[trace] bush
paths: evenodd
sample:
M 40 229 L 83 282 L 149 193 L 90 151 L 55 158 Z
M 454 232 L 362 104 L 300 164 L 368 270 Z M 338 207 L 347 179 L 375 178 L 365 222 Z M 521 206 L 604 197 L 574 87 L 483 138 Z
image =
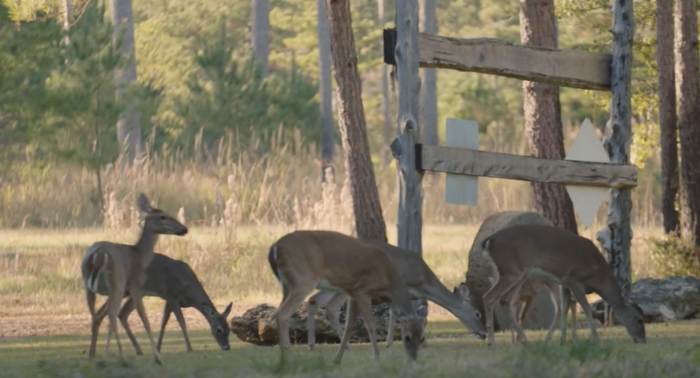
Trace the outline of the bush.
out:
M 677 275 L 684 276 L 689 275 L 700 276 L 700 264 L 698 260 L 698 249 L 692 240 L 685 239 L 675 233 L 671 233 L 661 238 L 651 237 L 647 239 L 651 252 L 650 259 L 657 269 L 657 273 L 663 277 Z

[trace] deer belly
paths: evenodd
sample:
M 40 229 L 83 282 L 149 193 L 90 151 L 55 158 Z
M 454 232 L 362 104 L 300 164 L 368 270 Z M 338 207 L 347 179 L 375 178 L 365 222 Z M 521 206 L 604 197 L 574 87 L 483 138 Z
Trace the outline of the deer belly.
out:
M 554 282 L 558 284 L 562 284 L 560 278 L 555 275 L 551 273 L 545 271 L 537 267 L 533 267 L 528 270 L 526 274 L 528 278 L 534 279 L 542 281 L 547 281 Z
M 333 285 L 326 279 L 325 278 L 321 278 L 321 279 L 317 285 L 316 284 L 316 289 L 324 291 L 330 291 L 343 293 L 348 294 L 343 289 Z

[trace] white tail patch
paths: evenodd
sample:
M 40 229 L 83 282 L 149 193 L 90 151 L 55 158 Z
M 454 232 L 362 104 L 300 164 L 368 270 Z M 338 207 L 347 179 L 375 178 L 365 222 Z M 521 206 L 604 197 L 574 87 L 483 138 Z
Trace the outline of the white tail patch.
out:
M 87 285 L 88 289 L 94 293 L 98 294 L 99 284 L 99 280 L 104 274 L 108 274 L 107 267 L 109 263 L 109 255 L 105 253 L 93 253 L 91 257 L 94 265 L 99 255 L 100 256 L 104 256 L 104 262 L 98 269 L 94 270 L 87 280 Z M 104 281 L 109 290 L 109 281 L 106 276 Z

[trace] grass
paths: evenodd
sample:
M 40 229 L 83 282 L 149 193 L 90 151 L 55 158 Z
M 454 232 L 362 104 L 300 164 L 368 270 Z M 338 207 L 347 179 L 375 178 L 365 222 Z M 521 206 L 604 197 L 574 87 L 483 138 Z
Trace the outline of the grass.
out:
M 366 377 L 376 376 L 397 377 L 442 377 L 463 376 L 486 377 L 687 377 L 700 376 L 700 344 L 697 338 L 698 321 L 684 321 L 667 324 L 647 325 L 647 344 L 634 344 L 621 327 L 599 329 L 601 340 L 599 344 L 590 343 L 588 331 L 581 330 L 578 342 L 569 342 L 562 347 L 557 343 L 544 344 L 544 331 L 527 331 L 531 344 L 511 346 L 509 333 L 498 333 L 496 349 L 490 352 L 485 342 L 466 335 L 463 327 L 456 322 L 429 322 L 429 346 L 421 351 L 415 364 L 409 364 L 399 342 L 387 350 L 380 344 L 380 363 L 373 363 L 369 344 L 356 344 L 351 352 L 346 352 L 341 367 L 335 367 L 332 361 L 338 345 L 320 345 L 313 354 L 303 345 L 293 346 L 293 357 L 285 367 L 279 367 L 279 347 L 260 347 L 244 343 L 232 336 L 230 352 L 221 351 L 207 331 L 191 331 L 190 336 L 194 351 L 186 354 L 181 334 L 177 331 L 167 332 L 162 351 L 164 366 L 155 365 L 148 349 L 144 348 L 145 356 L 136 356 L 127 338 L 121 332 L 126 364 L 120 363 L 115 343 L 111 344 L 109 360 L 105 369 L 85 361 L 90 336 L 82 335 L 19 338 L 0 341 L 0 369 L 5 377 L 228 377 L 232 376 L 263 377 L 281 375 L 293 377 Z M 103 355 L 105 336 L 103 332 L 98 342 L 97 359 Z M 144 333 L 136 333 L 142 347 L 149 345 Z
M 80 262 L 90 244 L 98 240 L 132 243 L 139 236 L 136 229 L 113 230 L 99 229 L 38 230 L 0 230 L 0 337 L 67 334 L 86 332 L 89 319 L 86 309 L 80 271 Z M 233 237 L 219 228 L 193 227 L 186 237 L 169 236 L 160 238 L 155 251 L 186 261 L 192 266 L 217 307 L 223 309 L 230 301 L 234 304 L 232 314 L 237 315 L 264 301 L 277 307 L 280 299 L 280 290 L 267 264 L 267 249 L 275 239 L 294 228 L 287 226 L 270 227 L 239 227 Z M 478 227 L 474 225 L 459 226 L 453 225 L 427 226 L 424 232 L 424 258 L 445 285 L 450 289 L 461 282 L 468 267 L 468 252 Z M 657 230 L 635 229 L 635 243 L 633 247 L 633 270 L 636 278 L 654 275 L 642 236 Z M 152 324 L 159 324 L 162 299 L 146 297 L 145 302 Z M 185 309 L 185 318 L 195 327 L 205 326 L 203 318 L 194 310 Z M 455 319 L 443 309 L 433 306 L 430 315 L 447 320 Z M 392 243 L 396 240 L 396 227 L 389 227 L 389 238 Z M 129 318 L 136 329 L 140 329 L 136 315 Z M 172 322 L 167 329 L 176 330 L 176 323 Z M 28 321 L 38 325 L 26 327 Z

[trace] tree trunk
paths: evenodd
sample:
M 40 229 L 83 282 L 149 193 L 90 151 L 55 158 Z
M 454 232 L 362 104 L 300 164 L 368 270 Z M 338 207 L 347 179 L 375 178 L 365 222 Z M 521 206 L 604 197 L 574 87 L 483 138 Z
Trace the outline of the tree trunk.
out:
M 329 168 L 333 169 L 334 145 L 334 121 L 332 111 L 332 92 L 330 32 L 328 22 L 327 9 L 326 0 L 317 0 L 317 29 L 319 48 L 319 91 L 321 100 L 320 103 L 320 114 L 322 130 L 322 138 L 321 142 L 322 152 L 322 181 L 325 182 L 326 178 L 326 169 Z
M 389 166 L 391 159 L 390 149 L 386 148 L 390 145 L 393 133 L 392 132 L 391 105 L 389 94 L 389 68 L 387 64 L 382 64 L 382 81 L 381 85 L 382 89 L 383 128 L 384 144 L 385 148 L 382 148 L 383 153 L 382 154 L 384 165 Z M 386 22 L 386 5 L 385 0 L 378 0 L 378 26 L 382 29 L 384 29 Z
M 268 73 L 269 39 L 270 24 L 269 20 L 270 6 L 269 0 L 253 0 L 252 11 L 252 46 L 254 57 L 258 61 L 262 68 L 262 77 L 266 77 Z
M 117 121 L 117 135 L 120 148 L 125 148 L 128 160 L 132 161 L 134 157 L 141 154 L 142 148 L 141 139 L 140 116 L 136 109 L 138 98 L 122 99 L 127 94 L 126 90 L 128 86 L 137 81 L 136 64 L 134 45 L 134 24 L 131 0 L 111 0 L 111 14 L 114 27 L 113 41 L 121 40 L 120 52 L 129 57 L 129 65 L 123 70 L 119 69 L 115 70 L 115 75 L 117 87 L 116 92 L 116 97 L 125 101 L 126 107 Z
M 437 71 L 434 69 L 423 69 L 422 113 L 423 129 L 423 143 L 430 145 L 438 145 L 438 135 L 437 126 L 438 120 L 437 97 L 437 76 L 436 78 Z M 421 0 L 421 14 L 420 19 L 422 32 L 430 34 L 437 34 L 436 0 Z
M 345 156 L 346 170 L 351 182 L 353 207 L 357 236 L 361 238 L 369 238 L 387 241 L 386 229 L 371 159 L 366 129 L 366 123 L 362 100 L 361 82 L 358 70 L 352 27 L 350 0 L 327 0 L 331 40 L 331 49 L 335 80 L 339 90 L 338 100 L 339 124 Z
M 559 90 L 557 86 L 528 81 L 523 81 L 524 111 L 530 154 L 534 156 L 552 159 L 563 159 L 565 155 L 563 140 L 563 131 L 560 114 Z M 521 44 L 526 45 L 557 48 L 557 40 L 554 11 L 554 5 L 552 0 L 520 0 L 520 20 Z M 577 228 L 573 205 L 564 185 L 532 182 L 533 200 L 536 211 L 543 215 L 555 225 L 577 234 Z
M 696 245 L 700 247 L 700 224 L 698 220 L 700 212 L 700 140 L 699 73 L 698 48 L 697 5 L 696 0 L 676 0 L 675 7 L 675 66 L 676 92 L 678 111 L 678 127 L 680 139 L 681 171 L 681 222 L 685 237 L 694 241 Z
M 679 217 L 675 202 L 677 197 L 679 185 L 678 167 L 677 126 L 674 63 L 674 51 L 673 0 L 657 0 L 656 26 L 657 30 L 657 63 L 660 129 L 662 181 L 662 212 L 665 233 L 679 232 Z
M 631 102 L 632 94 L 631 85 L 634 31 L 633 2 L 626 0 L 614 0 L 613 4 L 612 47 L 610 116 L 603 144 L 610 157 L 611 163 L 625 165 L 630 163 L 629 155 L 632 136 L 631 120 L 632 116 Z M 622 292 L 623 298 L 630 298 L 631 290 L 631 258 L 630 251 L 632 238 L 631 221 L 630 216 L 632 208 L 631 190 L 611 188 L 608 200 L 608 212 L 606 226 L 597 233 L 596 238 L 609 257 L 609 263 Z
M 423 172 L 416 170 L 416 152 L 415 145 L 421 141 L 420 115 L 420 100 L 421 80 L 419 74 L 419 32 L 418 28 L 419 12 L 419 5 L 417 0 L 397 0 L 395 22 L 397 34 L 397 40 L 394 52 L 396 62 L 395 71 L 398 82 L 398 101 L 397 136 L 390 146 L 393 155 L 397 160 L 397 177 L 399 193 L 397 219 L 397 243 L 400 248 L 411 250 L 422 253 L 423 199 L 423 190 L 422 186 Z

